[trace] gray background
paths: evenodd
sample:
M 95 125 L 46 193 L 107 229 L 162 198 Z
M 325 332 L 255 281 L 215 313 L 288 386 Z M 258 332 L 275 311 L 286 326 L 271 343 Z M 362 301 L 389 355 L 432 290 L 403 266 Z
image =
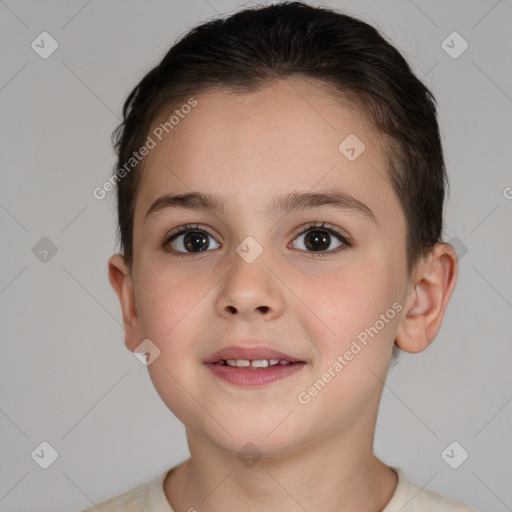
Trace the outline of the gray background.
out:
M 189 456 L 183 426 L 160 400 L 143 365 L 124 347 L 121 308 L 107 278 L 107 259 L 115 250 L 114 195 L 99 202 L 91 193 L 109 177 L 115 159 L 109 140 L 127 93 L 162 56 L 176 37 L 205 19 L 237 10 L 243 2 L 223 0 L 165 1 L 30 1 L 0 0 L 1 67 L 0 72 L 1 145 L 0 223 L 2 231 L 0 294 L 2 356 L 0 360 L 0 511 L 78 511 L 152 478 Z M 406 356 L 387 379 L 375 439 L 375 452 L 388 464 L 401 467 L 413 482 L 464 501 L 480 510 L 512 511 L 512 342 L 512 278 L 511 195 L 512 76 L 510 71 L 512 2 L 508 0 L 452 1 L 400 0 L 383 2 L 336 0 L 323 5 L 340 8 L 377 26 L 396 44 L 437 97 L 451 190 L 448 203 L 445 239 L 455 238 L 461 256 L 459 279 L 438 337 L 425 353 Z M 49 58 L 43 60 L 30 46 L 43 30 L 49 32 L 60 46 Z M 455 440 L 470 454 L 458 470 L 447 466 L 440 453 Z M 59 453 L 49 469 L 42 469 L 30 455 L 45 440 Z M 449 56 L 440 44 L 455 30 L 470 44 L 459 58 Z M 45 236 L 58 248 L 42 262 L 32 248 Z

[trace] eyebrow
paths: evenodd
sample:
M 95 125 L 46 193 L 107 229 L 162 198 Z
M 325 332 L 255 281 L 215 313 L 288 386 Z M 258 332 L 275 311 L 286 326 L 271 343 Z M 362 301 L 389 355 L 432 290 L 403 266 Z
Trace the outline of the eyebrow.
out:
M 326 190 L 317 192 L 290 192 L 274 199 L 264 212 L 274 216 L 294 210 L 305 210 L 328 206 L 355 214 L 378 225 L 376 217 L 372 210 L 362 202 L 349 194 L 338 190 Z M 182 209 L 200 211 L 212 211 L 225 215 L 226 211 L 224 204 L 220 196 L 212 194 L 196 192 L 175 195 L 167 194 L 156 199 L 146 213 L 146 217 L 161 211 L 169 209 Z

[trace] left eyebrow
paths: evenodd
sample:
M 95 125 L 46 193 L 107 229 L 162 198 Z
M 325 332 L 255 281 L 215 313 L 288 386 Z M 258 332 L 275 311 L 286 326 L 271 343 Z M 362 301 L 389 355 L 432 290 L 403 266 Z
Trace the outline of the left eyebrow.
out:
M 288 193 L 274 199 L 264 213 L 276 216 L 292 210 L 303 210 L 329 206 L 357 215 L 378 225 L 378 222 L 374 213 L 367 205 L 346 192 L 331 189 L 317 192 L 302 192 L 296 191 Z M 226 210 L 221 197 L 217 195 L 197 192 L 176 195 L 167 194 L 156 199 L 146 213 L 146 218 L 151 214 L 171 208 L 194 210 L 214 211 L 220 214 L 226 214 Z

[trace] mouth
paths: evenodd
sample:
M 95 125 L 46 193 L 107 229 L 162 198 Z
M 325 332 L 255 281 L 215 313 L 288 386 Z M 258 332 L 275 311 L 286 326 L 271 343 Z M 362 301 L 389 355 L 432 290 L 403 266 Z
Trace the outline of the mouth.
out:
M 268 368 L 274 366 L 284 366 L 305 363 L 301 361 L 292 361 L 284 359 L 259 359 L 255 360 L 241 359 L 222 359 L 213 363 L 219 365 L 239 368 L 256 369 L 261 369 Z
M 278 365 L 286 365 L 299 362 L 306 363 L 298 357 L 297 357 L 266 347 L 259 345 L 251 346 L 230 346 L 213 353 L 205 362 L 207 365 L 209 363 L 249 368 L 265 368 Z
M 265 347 L 240 347 L 232 346 L 217 352 L 210 357 L 205 363 L 215 376 L 226 382 L 242 387 L 261 386 L 268 384 L 282 378 L 290 376 L 300 371 L 307 363 L 299 358 Z

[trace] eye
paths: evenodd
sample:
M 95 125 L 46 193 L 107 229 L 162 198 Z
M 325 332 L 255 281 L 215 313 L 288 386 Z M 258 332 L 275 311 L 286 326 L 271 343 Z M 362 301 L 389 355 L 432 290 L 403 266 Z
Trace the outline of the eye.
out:
M 207 231 L 200 229 L 199 225 L 192 225 L 188 224 L 179 227 L 167 234 L 162 242 L 163 248 L 171 247 L 173 252 L 180 256 L 187 254 L 192 254 L 207 251 L 211 245 L 208 237 L 213 238 Z M 219 248 L 219 243 L 216 247 L 212 248 Z
M 306 230 L 301 233 L 295 240 L 299 240 L 303 237 L 303 241 L 300 243 L 298 248 L 296 244 L 293 246 L 307 252 L 311 252 L 313 256 L 318 256 L 322 257 L 326 256 L 325 252 L 330 253 L 337 253 L 353 245 L 337 230 L 330 227 L 324 227 L 325 223 L 318 224 L 317 223 L 307 226 Z M 335 240 L 332 239 L 333 235 L 339 244 L 327 252 L 327 250 Z M 306 249 L 302 249 L 301 244 Z
M 333 227 L 325 227 L 326 223 L 315 223 L 308 226 L 294 241 L 303 238 L 302 243 L 299 243 L 299 247 L 294 243 L 293 246 L 311 254 L 316 257 L 324 257 L 328 254 L 334 254 L 346 249 L 352 245 L 343 234 Z M 213 236 L 196 224 L 188 224 L 179 227 L 173 230 L 165 236 L 161 243 L 164 249 L 171 248 L 170 252 L 177 256 L 184 256 L 188 254 L 195 254 L 209 250 L 219 248 L 220 244 L 215 241 L 216 246 L 211 247 L 210 238 L 215 240 Z M 337 240 L 338 245 L 328 250 L 332 243 Z M 300 245 L 304 246 L 303 250 Z

